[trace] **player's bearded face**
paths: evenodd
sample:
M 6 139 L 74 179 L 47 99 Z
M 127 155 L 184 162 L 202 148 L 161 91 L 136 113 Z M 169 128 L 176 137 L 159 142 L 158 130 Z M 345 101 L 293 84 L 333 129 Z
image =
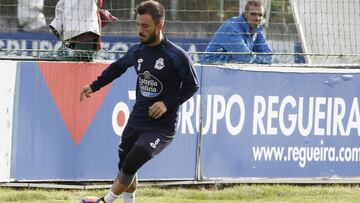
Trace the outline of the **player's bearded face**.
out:
M 145 34 L 139 33 L 141 43 L 146 44 L 151 44 L 155 43 L 157 36 L 155 28 L 154 28 L 153 32 L 150 33 L 146 36 Z
M 138 15 L 137 18 L 137 27 L 138 33 L 141 43 L 149 45 L 151 45 L 155 43 L 160 34 L 158 30 L 157 31 L 157 26 L 150 15 L 145 14 L 143 15 Z

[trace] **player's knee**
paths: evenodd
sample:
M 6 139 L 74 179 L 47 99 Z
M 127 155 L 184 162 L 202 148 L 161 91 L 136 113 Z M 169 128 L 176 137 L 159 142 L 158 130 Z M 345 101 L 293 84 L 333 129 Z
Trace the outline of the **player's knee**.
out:
M 128 190 L 131 191 L 129 190 L 135 191 L 137 187 L 137 180 L 136 173 L 139 168 L 146 162 L 150 159 L 151 159 L 150 155 L 141 147 L 136 147 L 136 149 L 132 150 L 126 158 L 117 177 L 121 184 L 129 186 Z
M 121 169 L 125 174 L 130 175 L 134 175 L 141 166 L 149 160 L 151 159 L 151 157 L 147 151 L 142 147 L 138 146 L 135 145 L 132 150 L 128 153 L 122 164 Z
M 124 173 L 121 169 L 118 174 L 117 178 L 121 184 L 128 186 L 134 181 L 135 174 L 132 175 Z
M 137 171 L 139 168 L 138 169 L 138 164 L 128 159 L 125 159 L 124 164 L 123 162 L 121 170 L 126 174 L 130 175 L 134 175 Z

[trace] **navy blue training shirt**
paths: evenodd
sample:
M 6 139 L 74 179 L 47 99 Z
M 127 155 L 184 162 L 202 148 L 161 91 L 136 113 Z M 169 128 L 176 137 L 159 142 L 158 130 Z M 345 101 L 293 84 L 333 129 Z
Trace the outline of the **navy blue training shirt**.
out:
M 128 123 L 131 127 L 139 129 L 154 129 L 167 130 L 174 133 L 177 120 L 178 107 L 184 102 L 193 96 L 193 95 L 199 88 L 196 74 L 191 59 L 185 51 L 165 38 L 164 38 L 159 45 L 153 46 L 149 46 L 142 44 L 138 44 L 131 47 L 123 57 L 109 65 L 95 81 L 89 86 L 94 92 L 105 86 L 120 76 L 130 67 L 135 68 L 137 75 L 136 100 L 129 118 Z M 151 118 L 148 113 L 149 107 L 158 101 L 163 101 L 167 108 L 167 112 L 157 119 Z

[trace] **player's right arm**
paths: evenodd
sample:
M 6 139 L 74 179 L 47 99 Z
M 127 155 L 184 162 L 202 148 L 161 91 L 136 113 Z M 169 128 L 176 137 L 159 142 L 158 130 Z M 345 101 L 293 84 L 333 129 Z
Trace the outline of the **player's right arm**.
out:
M 89 98 L 92 93 L 97 91 L 111 82 L 122 75 L 129 67 L 133 66 L 132 57 L 134 51 L 134 47 L 133 47 L 128 50 L 128 51 L 123 57 L 109 65 L 97 78 L 95 81 L 94 81 L 89 85 L 84 86 L 81 91 L 80 97 L 80 101 L 81 101 L 85 98 L 83 97 Z

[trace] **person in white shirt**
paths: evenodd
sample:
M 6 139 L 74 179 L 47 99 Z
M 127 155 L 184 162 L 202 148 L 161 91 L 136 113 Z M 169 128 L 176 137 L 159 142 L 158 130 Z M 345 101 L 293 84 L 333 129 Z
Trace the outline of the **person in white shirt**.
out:
M 103 0 L 79 0 L 75 1 L 61 0 L 56 4 L 55 17 L 49 25 L 50 29 L 59 39 L 63 41 L 66 47 L 77 51 L 77 56 L 80 61 L 92 61 L 93 52 L 101 49 L 101 27 L 105 26 L 110 21 L 115 21 L 118 19 L 113 16 L 106 10 L 102 9 Z

